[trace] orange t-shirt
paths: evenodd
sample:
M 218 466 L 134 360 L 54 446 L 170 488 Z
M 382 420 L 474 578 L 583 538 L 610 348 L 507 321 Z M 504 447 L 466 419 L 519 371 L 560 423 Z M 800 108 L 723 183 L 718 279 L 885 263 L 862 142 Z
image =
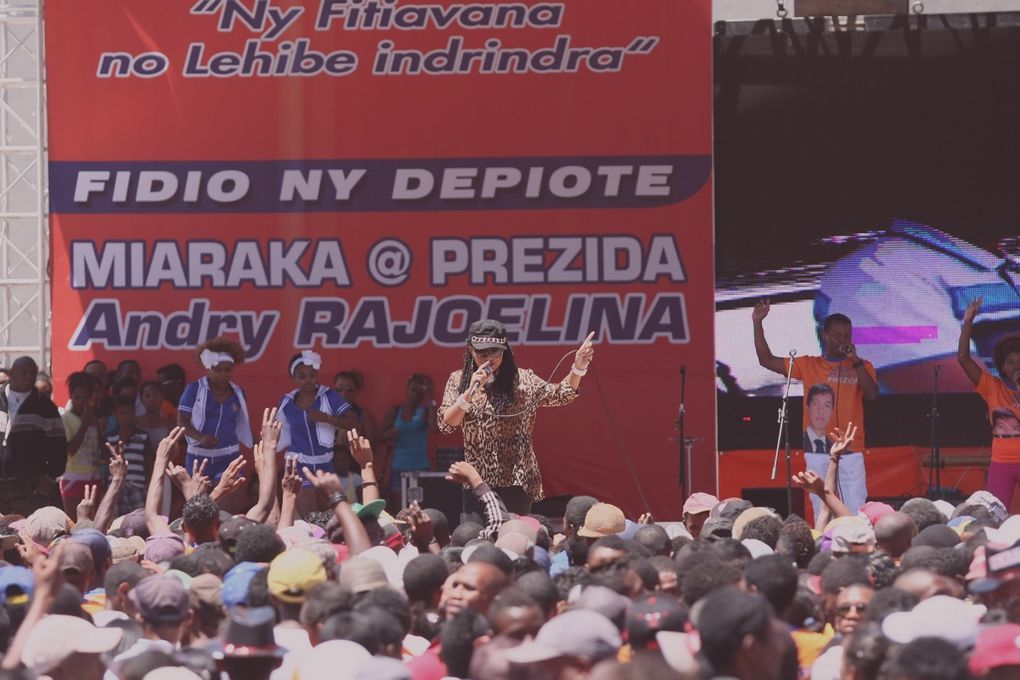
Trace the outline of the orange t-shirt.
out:
M 858 382 L 857 370 L 853 368 L 852 361 L 848 359 L 838 362 L 832 362 L 820 356 L 796 357 L 791 377 L 802 381 L 804 385 L 804 412 L 803 427 L 806 432 L 811 425 L 813 417 L 822 419 L 828 415 L 823 431 L 818 432 L 819 422 L 812 429 L 817 435 L 826 436 L 836 427 L 845 428 L 849 421 L 858 427 L 851 445 L 852 452 L 863 452 L 865 442 L 863 392 Z M 864 360 L 865 369 L 872 378 L 877 381 L 876 372 L 871 362 Z M 809 399 L 818 401 L 814 410 Z M 812 388 L 817 385 L 821 386 L 813 393 Z M 787 371 L 790 359 L 785 359 Z
M 985 371 L 974 389 L 985 401 L 989 411 L 989 419 L 992 426 L 993 435 L 997 434 L 1020 435 L 1020 392 L 1011 391 L 1001 379 L 992 376 Z M 1020 463 L 1020 437 L 1010 438 L 998 438 L 993 436 L 992 445 L 992 461 L 1004 463 Z

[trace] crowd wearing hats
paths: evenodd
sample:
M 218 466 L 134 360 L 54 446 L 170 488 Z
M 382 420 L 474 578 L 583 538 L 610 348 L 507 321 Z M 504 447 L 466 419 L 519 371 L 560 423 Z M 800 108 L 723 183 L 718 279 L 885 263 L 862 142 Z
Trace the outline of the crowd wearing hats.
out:
M 1020 522 L 991 493 L 979 491 L 958 506 L 916 497 L 899 508 L 872 501 L 851 514 L 831 482 L 798 474 L 797 485 L 821 498 L 824 510 L 813 524 L 743 500 L 695 492 L 684 500 L 682 521 L 657 523 L 648 515 L 630 519 L 619 507 L 589 496 L 571 497 L 562 517 L 514 514 L 465 461 L 451 466 L 449 483 L 470 485 L 485 517 L 455 517 L 417 505 L 391 509 L 370 485 L 359 503 L 350 503 L 337 475 L 321 470 L 300 472 L 330 512 L 296 513 L 297 471 L 266 454 L 256 460 L 259 495 L 241 515 L 220 509 L 208 486 L 172 464 L 168 456 L 182 432 L 174 429 L 159 445 L 144 506 L 115 518 L 116 486 L 72 517 L 54 505 L 0 518 L 0 646 L 4 651 L 0 678 L 117 679 L 475 679 L 666 678 L 953 680 L 968 678 L 1020 678 Z M 187 497 L 179 517 L 161 515 L 164 472 L 176 477 Z M 279 421 L 267 410 L 257 451 L 273 451 L 278 443 Z M 370 464 L 371 445 L 352 431 L 351 450 Z

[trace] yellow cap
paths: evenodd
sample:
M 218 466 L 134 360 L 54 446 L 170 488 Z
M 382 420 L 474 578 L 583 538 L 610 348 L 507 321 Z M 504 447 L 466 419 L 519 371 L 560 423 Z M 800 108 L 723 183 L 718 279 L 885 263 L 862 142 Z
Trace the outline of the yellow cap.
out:
M 268 572 L 268 587 L 271 594 L 285 602 L 294 604 L 304 602 L 310 589 L 316 585 L 325 581 L 327 577 L 323 563 L 316 553 L 303 548 L 293 547 L 277 556 L 270 564 Z

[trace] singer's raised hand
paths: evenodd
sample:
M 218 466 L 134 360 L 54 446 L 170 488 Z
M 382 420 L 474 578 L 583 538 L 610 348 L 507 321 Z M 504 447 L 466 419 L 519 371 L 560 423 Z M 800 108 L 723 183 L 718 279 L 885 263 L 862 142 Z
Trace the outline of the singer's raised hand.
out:
M 594 356 L 593 341 L 595 334 L 593 330 L 586 338 L 575 354 L 574 365 L 578 370 L 586 370 L 588 366 L 591 362 Z
M 492 375 L 491 368 L 492 362 L 487 360 L 472 374 L 472 384 L 475 385 L 483 386 L 488 383 Z

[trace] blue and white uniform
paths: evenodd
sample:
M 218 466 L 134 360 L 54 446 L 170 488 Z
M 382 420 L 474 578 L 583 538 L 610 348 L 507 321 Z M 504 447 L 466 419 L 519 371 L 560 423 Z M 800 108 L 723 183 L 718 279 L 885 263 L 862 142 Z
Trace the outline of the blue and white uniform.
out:
M 231 383 L 232 394 L 221 404 L 212 397 L 207 376 L 187 385 L 180 400 L 179 412 L 190 414 L 192 426 L 204 434 L 215 435 L 219 441 L 214 448 L 205 448 L 195 439 L 187 437 L 186 469 L 191 470 L 194 462 L 209 459 L 205 473 L 214 483 L 219 481 L 229 464 L 240 455 L 240 444 L 250 447 L 254 444 L 243 389 Z
M 341 416 L 350 410 L 350 406 L 335 390 L 319 385 L 314 401 L 308 410 L 300 408 L 295 401 L 299 390 L 295 390 L 283 396 L 277 411 L 277 419 L 283 424 L 277 451 L 289 450 L 292 454 L 299 454 L 299 469 L 306 466 L 313 471 L 322 470 L 331 473 L 335 472 L 333 464 L 333 449 L 339 429 L 328 423 L 311 421 L 308 416 L 312 410 L 317 410 L 328 416 Z M 303 486 L 310 486 L 310 482 L 304 479 Z

